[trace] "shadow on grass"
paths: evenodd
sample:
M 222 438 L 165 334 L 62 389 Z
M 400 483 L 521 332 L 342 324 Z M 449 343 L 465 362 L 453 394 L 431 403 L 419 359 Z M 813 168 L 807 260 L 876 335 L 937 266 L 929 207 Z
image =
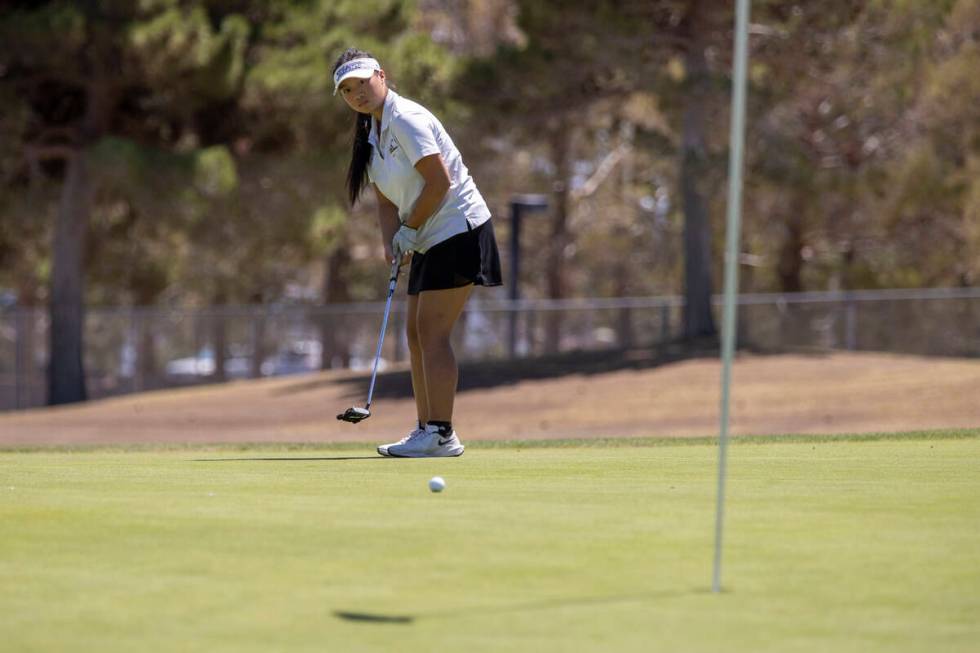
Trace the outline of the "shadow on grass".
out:
M 283 462 L 328 461 L 370 460 L 384 461 L 396 459 L 377 455 L 372 456 L 351 456 L 329 457 L 259 457 L 237 458 L 220 458 L 194 459 L 193 462 L 245 462 L 260 461 Z
M 568 607 L 608 605 L 618 603 L 671 599 L 713 593 L 709 588 L 694 588 L 689 590 L 677 590 L 616 595 L 610 596 L 570 598 L 519 603 L 510 605 L 474 607 L 466 609 L 455 609 L 443 612 L 428 612 L 411 615 L 402 615 L 336 610 L 333 613 L 336 618 L 348 621 L 379 624 L 393 624 L 406 625 L 422 619 L 454 619 L 491 614 L 521 613 L 530 611 L 556 609 Z M 721 595 L 731 594 L 729 590 L 722 590 Z
M 342 611 L 335 611 L 334 616 L 341 619 L 349 621 L 383 624 L 410 624 L 416 619 L 413 616 L 391 615 Z
M 594 375 L 624 370 L 639 370 L 653 368 L 695 359 L 719 357 L 718 342 L 710 338 L 702 341 L 669 343 L 661 346 L 646 348 L 613 349 L 598 351 L 580 351 L 511 360 L 498 360 L 461 363 L 459 369 L 458 393 L 510 385 L 529 380 L 543 380 L 572 375 Z M 347 397 L 366 395 L 370 381 L 370 373 L 343 378 L 298 382 L 275 390 L 275 395 L 290 395 L 315 390 L 334 385 L 346 386 L 349 390 Z M 379 372 L 374 398 L 400 399 L 413 397 L 410 370 Z

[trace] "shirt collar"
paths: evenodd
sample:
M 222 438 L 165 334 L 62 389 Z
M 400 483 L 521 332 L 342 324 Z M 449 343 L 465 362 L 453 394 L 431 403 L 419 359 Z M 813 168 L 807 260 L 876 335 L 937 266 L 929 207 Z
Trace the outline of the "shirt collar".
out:
M 382 133 L 388 129 L 394 109 L 394 106 L 399 96 L 396 92 L 389 87 L 386 97 L 383 111 L 382 122 Z M 377 146 L 377 131 L 375 118 L 372 115 L 371 128 L 369 142 L 373 145 Z

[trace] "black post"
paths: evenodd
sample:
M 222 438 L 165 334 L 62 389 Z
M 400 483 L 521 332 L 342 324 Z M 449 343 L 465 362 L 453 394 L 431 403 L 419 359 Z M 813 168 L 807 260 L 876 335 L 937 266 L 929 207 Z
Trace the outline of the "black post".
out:
M 522 213 L 521 209 L 522 205 L 516 201 L 512 201 L 510 205 L 511 215 L 510 258 L 509 292 L 507 297 L 513 301 L 519 299 L 519 277 L 520 267 L 519 263 L 520 249 L 520 226 Z
M 514 199 L 510 204 L 511 218 L 510 253 L 510 269 L 508 298 L 513 302 L 519 299 L 519 275 L 520 267 L 519 263 L 520 253 L 519 241 L 520 237 L 521 204 Z M 514 359 L 516 352 L 517 310 L 513 305 L 509 313 L 508 347 L 509 357 Z
M 524 211 L 545 210 L 548 205 L 548 196 L 529 194 L 513 196 L 510 203 L 511 217 L 510 259 L 509 299 L 515 303 L 520 297 L 519 287 L 520 259 L 520 223 Z M 516 355 L 517 341 L 517 312 L 516 307 L 512 306 L 509 316 L 508 347 L 509 356 L 513 359 Z

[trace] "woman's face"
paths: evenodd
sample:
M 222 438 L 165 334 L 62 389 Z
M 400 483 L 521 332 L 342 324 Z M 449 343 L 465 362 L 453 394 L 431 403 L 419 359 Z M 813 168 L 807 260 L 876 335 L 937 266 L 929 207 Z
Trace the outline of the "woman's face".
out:
M 368 79 L 348 78 L 339 85 L 338 91 L 350 107 L 357 112 L 367 114 L 376 112 L 383 107 L 386 93 L 386 85 L 384 71 L 377 71 Z

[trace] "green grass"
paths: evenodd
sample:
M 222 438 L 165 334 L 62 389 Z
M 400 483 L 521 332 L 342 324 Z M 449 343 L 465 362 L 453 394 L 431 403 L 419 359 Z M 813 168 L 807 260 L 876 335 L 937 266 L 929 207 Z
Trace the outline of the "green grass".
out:
M 678 446 L 651 440 L 604 446 L 477 446 L 457 460 L 391 460 L 376 458 L 365 448 L 176 449 L 0 452 L 0 625 L 4 651 L 534 651 L 976 651 L 980 635 L 980 439 L 974 431 L 901 437 L 747 440 L 730 448 L 723 594 L 710 594 L 717 450 L 705 441 Z M 436 473 L 447 478 L 447 491 L 436 496 L 425 485 Z

